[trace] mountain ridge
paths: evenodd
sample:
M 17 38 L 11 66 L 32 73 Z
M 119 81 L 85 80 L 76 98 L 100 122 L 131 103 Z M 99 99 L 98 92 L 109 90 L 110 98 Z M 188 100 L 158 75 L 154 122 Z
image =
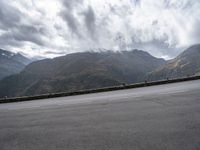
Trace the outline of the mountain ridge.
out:
M 18 74 L 7 77 L 0 82 L 0 97 L 30 96 L 43 94 L 65 92 L 71 92 L 81 90 L 93 89 L 126 84 L 130 84 L 139 82 L 160 80 L 163 79 L 180 78 L 192 75 L 200 75 L 200 44 L 189 47 L 174 59 L 167 61 L 163 59 L 154 57 L 147 52 L 140 50 L 136 50 L 116 52 L 111 51 L 91 52 L 84 52 L 74 53 L 51 59 L 46 59 L 33 62 L 28 65 Z
M 200 44 L 197 44 L 190 47 L 184 51 L 179 55 L 175 58 L 169 61 L 162 67 L 158 69 L 157 69 L 149 74 L 148 77 L 150 80 L 154 80 L 170 78 L 174 78 L 188 76 L 199 74 L 200 70 Z
M 63 92 L 67 92 L 86 89 L 97 88 L 119 85 L 126 83 L 133 83 L 145 80 L 144 79 L 144 75 L 149 72 L 160 66 L 165 64 L 165 60 L 156 58 L 150 55 L 149 53 L 137 50 L 130 51 L 114 52 L 109 51 L 105 52 L 86 52 L 69 54 L 65 56 L 58 57 L 53 59 L 47 59 L 34 62 L 28 65 L 20 74 L 11 76 L 7 78 L 0 82 L 0 96 L 14 96 L 35 95 L 48 93 Z
M 32 61 L 30 60 L 24 56 L 19 53 L 14 53 L 1 49 L 0 50 L 0 80 L 7 76 L 18 73 L 24 69 L 26 65 L 30 63 Z

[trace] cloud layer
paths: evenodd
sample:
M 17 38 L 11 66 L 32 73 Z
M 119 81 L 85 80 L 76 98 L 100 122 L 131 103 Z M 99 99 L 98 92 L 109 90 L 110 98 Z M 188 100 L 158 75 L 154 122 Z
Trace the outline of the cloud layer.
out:
M 46 0 L 20 0 L 16 1 L 10 0 L 1 0 L 0 3 L 2 9 L 0 11 L 0 47 L 6 49 L 16 52 L 22 52 L 29 56 L 38 56 L 53 57 L 69 53 L 80 51 L 106 49 L 118 51 L 119 50 L 128 50 L 137 48 L 145 50 L 158 57 L 170 58 L 174 57 L 190 45 L 200 43 L 200 1 L 194 0 L 161 0 L 157 1 L 153 0 L 83 0 L 56 0 L 52 1 Z

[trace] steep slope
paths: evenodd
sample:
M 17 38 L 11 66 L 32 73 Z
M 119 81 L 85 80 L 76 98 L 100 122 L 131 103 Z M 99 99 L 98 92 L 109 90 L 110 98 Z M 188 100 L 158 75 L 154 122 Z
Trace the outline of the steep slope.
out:
M 186 50 L 177 57 L 175 59 L 171 60 L 164 66 L 154 71 L 149 75 L 149 79 L 152 80 L 156 80 L 170 78 L 184 77 L 185 76 L 199 74 L 200 72 L 200 45 L 196 45 L 192 46 Z
M 25 66 L 29 63 L 30 63 L 30 60 L 27 58 L 18 53 L 17 54 L 7 51 L 0 49 L 0 80 L 5 77 L 10 75 L 18 73 L 23 70 Z
M 86 89 L 97 88 L 109 86 L 119 85 L 123 83 L 132 83 L 144 80 L 144 76 L 149 72 L 162 65 L 166 62 L 162 59 L 158 59 L 145 52 L 137 50 L 131 51 L 124 51 L 120 53 L 118 51 L 117 53 L 109 51 L 107 52 L 90 52 L 78 53 L 70 54 L 65 56 L 52 59 L 48 59 L 34 62 L 27 66 L 20 74 L 9 77 L 0 82 L 0 97 L 9 96 L 36 95 L 40 94 L 56 92 L 71 91 Z

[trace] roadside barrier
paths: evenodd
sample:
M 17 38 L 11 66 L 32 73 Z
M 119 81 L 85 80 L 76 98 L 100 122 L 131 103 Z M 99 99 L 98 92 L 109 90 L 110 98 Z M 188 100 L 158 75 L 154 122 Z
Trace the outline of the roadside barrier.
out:
M 149 83 L 146 79 L 143 83 L 129 84 L 123 84 L 118 86 L 108 87 L 96 89 L 83 90 L 79 91 L 71 92 L 53 93 L 45 94 L 41 95 L 31 96 L 18 97 L 10 98 L 6 97 L 2 99 L 0 99 L 0 104 L 3 103 L 21 102 L 26 101 L 39 100 L 43 99 L 54 98 L 70 96 L 80 95 L 94 93 L 104 92 L 111 91 L 126 89 L 136 88 L 143 87 L 158 85 L 173 83 L 182 82 L 186 81 L 199 80 L 200 78 L 200 76 L 190 76 L 192 77 L 186 76 L 188 77 L 180 78 L 171 79 L 167 78 L 166 80 L 153 81 L 149 81 Z

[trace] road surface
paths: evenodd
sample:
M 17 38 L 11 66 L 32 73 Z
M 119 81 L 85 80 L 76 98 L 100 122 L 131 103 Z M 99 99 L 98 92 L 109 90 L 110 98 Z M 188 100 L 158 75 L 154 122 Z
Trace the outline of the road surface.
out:
M 67 97 L 15 103 L 3 104 L 0 105 L 0 150 L 200 150 L 200 80 L 141 88 L 100 93 Z

